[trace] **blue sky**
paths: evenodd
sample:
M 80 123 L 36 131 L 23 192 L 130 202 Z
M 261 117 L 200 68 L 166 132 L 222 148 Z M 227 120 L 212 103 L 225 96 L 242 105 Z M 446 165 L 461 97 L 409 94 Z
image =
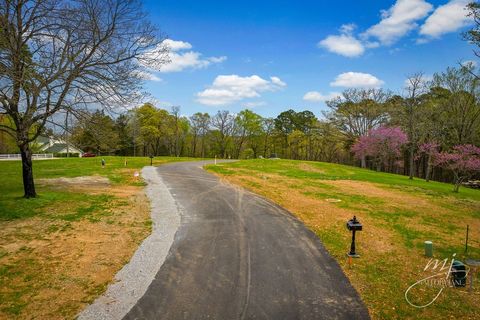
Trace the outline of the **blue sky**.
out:
M 214 114 L 217 110 L 239 111 L 247 107 L 264 116 L 276 116 L 279 112 L 292 108 L 296 110 L 310 110 L 318 115 L 326 108 L 324 100 L 349 87 L 382 87 L 400 94 L 407 75 L 421 71 L 427 76 L 463 61 L 474 60 L 473 47 L 461 39 L 461 32 L 467 30 L 470 22 L 465 16 L 464 6 L 468 0 L 436 1 L 414 0 L 380 1 L 224 1 L 148 0 L 144 3 L 152 21 L 168 36 L 172 62 L 158 72 L 152 72 L 151 80 L 146 82 L 146 89 L 157 101 L 158 106 L 166 108 L 171 105 L 180 105 L 182 114 L 189 115 L 198 111 Z

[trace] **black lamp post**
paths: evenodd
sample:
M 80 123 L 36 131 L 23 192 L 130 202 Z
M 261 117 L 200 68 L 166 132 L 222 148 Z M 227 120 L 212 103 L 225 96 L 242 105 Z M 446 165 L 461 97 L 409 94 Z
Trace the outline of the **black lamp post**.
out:
M 153 160 L 154 156 L 152 155 L 150 155 L 151 165 L 150 163 L 151 167 L 153 164 Z
M 355 235 L 356 231 L 361 231 L 362 229 L 362 225 L 356 218 L 354 215 L 353 219 L 349 220 L 346 225 L 348 230 L 352 231 L 352 239 L 350 252 L 347 255 L 350 257 L 357 258 L 361 257 L 356 253 L 355 246 Z

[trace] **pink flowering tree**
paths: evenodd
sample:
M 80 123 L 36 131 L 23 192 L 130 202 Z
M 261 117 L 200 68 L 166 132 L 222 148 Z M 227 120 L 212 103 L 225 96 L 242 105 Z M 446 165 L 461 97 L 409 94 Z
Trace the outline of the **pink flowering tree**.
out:
M 371 148 L 372 142 L 369 136 L 365 136 L 361 136 L 357 141 L 351 148 L 351 150 L 354 154 L 356 158 L 361 160 L 361 166 L 362 168 L 366 168 L 366 158 L 371 152 Z
M 386 167 L 395 160 L 401 157 L 401 149 L 408 141 L 407 135 L 398 127 L 381 127 L 377 129 L 371 129 L 366 136 L 360 137 L 358 141 L 353 145 L 351 149 L 354 153 L 356 158 L 360 159 L 362 162 L 362 167 L 365 167 L 365 159 L 368 155 L 373 158 L 377 166 L 377 170 L 380 170 L 382 164 Z
M 436 155 L 438 154 L 439 144 L 433 141 L 429 142 L 426 142 L 420 145 L 419 146 L 418 154 L 423 154 L 427 156 L 427 168 L 425 174 L 425 179 L 428 183 L 429 182 L 432 168 L 434 161 Z
M 452 171 L 454 176 L 454 192 L 458 192 L 460 185 L 474 175 L 480 173 L 480 147 L 472 145 L 458 145 L 453 147 L 452 152 L 442 152 L 437 154 L 435 158 L 435 164 L 439 166 Z

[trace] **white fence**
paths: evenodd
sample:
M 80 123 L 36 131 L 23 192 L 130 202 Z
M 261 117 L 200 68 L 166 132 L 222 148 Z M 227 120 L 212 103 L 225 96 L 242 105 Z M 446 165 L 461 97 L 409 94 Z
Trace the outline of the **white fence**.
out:
M 0 154 L 0 160 L 20 160 L 21 158 L 21 154 Z M 32 154 L 32 159 L 51 159 L 53 158 L 53 154 L 49 153 L 51 154 Z

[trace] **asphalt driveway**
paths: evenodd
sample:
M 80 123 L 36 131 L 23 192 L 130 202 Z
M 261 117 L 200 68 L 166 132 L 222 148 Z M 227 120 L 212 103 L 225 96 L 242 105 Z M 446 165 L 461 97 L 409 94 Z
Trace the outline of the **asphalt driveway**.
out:
M 157 169 L 182 211 L 181 222 L 168 256 L 145 294 L 129 312 L 124 319 L 369 319 L 366 308 L 334 259 L 328 254 L 318 238 L 301 223 L 284 209 L 240 188 L 224 183 L 201 168 L 207 162 L 183 162 L 163 165 Z

